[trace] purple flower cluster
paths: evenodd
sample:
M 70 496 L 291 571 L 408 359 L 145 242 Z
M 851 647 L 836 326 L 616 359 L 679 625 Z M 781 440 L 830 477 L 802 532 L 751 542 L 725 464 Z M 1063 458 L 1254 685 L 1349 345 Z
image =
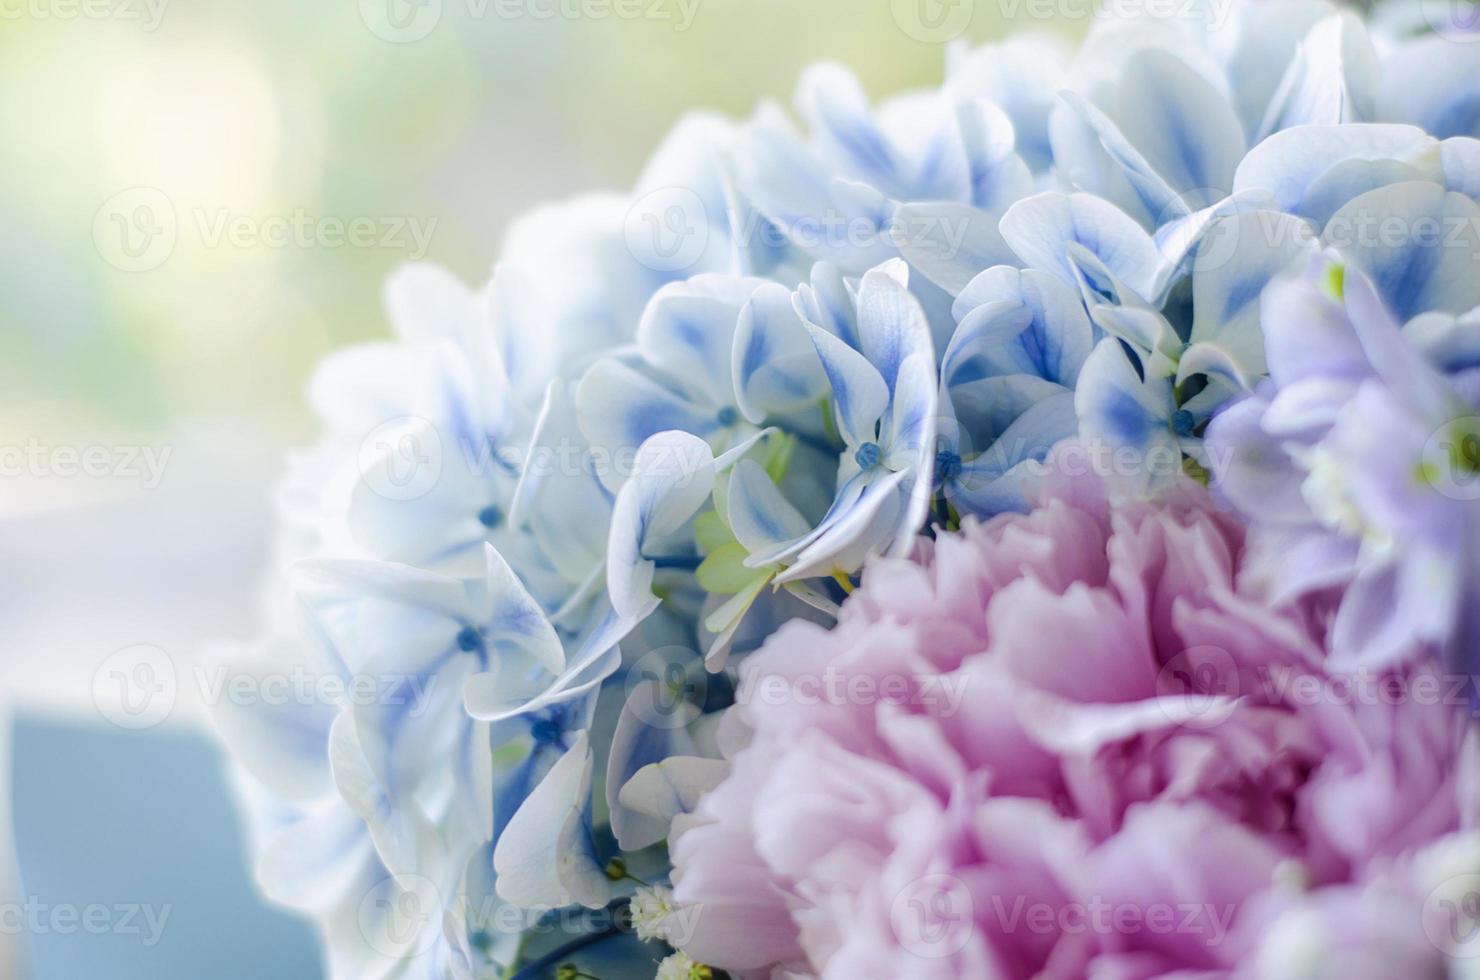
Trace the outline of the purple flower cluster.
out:
M 1447 653 L 1450 666 L 1470 670 L 1480 664 L 1480 575 L 1475 563 L 1480 554 L 1480 401 L 1480 320 L 1437 311 L 1419 315 L 1403 329 L 1364 273 L 1321 258 L 1306 277 L 1271 284 L 1262 302 L 1269 379 L 1255 395 L 1223 411 L 1210 425 L 1209 440 L 1219 490 L 1253 520 L 1253 555 L 1242 575 L 1273 603 L 1335 601 L 1331 655 L 1343 664 L 1383 665 L 1401 660 L 1417 641 Z

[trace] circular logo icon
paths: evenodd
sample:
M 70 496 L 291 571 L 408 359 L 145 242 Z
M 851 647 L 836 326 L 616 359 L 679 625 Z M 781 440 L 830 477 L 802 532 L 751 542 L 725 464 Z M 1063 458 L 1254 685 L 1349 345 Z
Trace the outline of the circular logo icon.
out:
M 371 32 L 381 39 L 394 43 L 411 43 L 425 38 L 437 27 L 442 15 L 443 0 L 359 0 L 358 6 L 361 19 Z
M 1213 219 L 1202 232 L 1192 250 L 1188 272 L 1193 273 L 1213 272 L 1226 266 L 1238 250 L 1240 239 L 1245 230 L 1242 217 L 1238 215 L 1225 215 Z
M 974 0 L 891 0 L 891 13 L 897 25 L 908 36 L 917 41 L 936 44 L 949 42 L 961 36 L 970 27 L 974 14 Z
M 700 654 L 689 648 L 681 646 L 664 646 L 650 651 L 639 658 L 628 670 L 625 683 L 626 711 L 632 712 L 641 721 L 654 728 L 670 730 L 684 727 L 698 717 L 707 696 L 709 679 Z
M 1423 926 L 1426 936 L 1437 949 L 1451 958 L 1472 959 L 1480 956 L 1480 887 L 1480 874 L 1464 874 L 1443 881 L 1428 894 L 1423 907 Z
M 1480 40 L 1480 4 L 1473 0 L 1420 0 L 1420 6 L 1425 20 L 1437 35 L 1458 43 L 1474 43 Z
M 389 877 L 381 881 L 367 893 L 359 904 L 357 917 L 361 933 L 372 949 L 390 959 L 402 960 L 415 958 L 427 952 L 438 939 L 444 910 L 440 892 L 434 882 L 422 876 L 412 874 Z
M 101 663 L 93 675 L 92 688 L 94 704 L 104 719 L 121 728 L 136 730 L 151 728 L 163 722 L 173 711 L 178 691 L 178 677 L 173 663 L 166 652 L 154 645 L 138 644 L 114 652 Z
M 171 199 L 157 188 L 135 187 L 115 194 L 102 204 L 94 216 L 92 232 L 95 246 L 101 257 L 111 266 L 124 272 L 143 272 L 157 268 L 169 259 L 175 248 L 178 236 L 176 213 Z
M 1429 437 L 1423 449 L 1421 471 L 1427 483 L 1443 496 L 1456 501 L 1473 501 L 1480 498 L 1480 417 L 1470 416 L 1452 420 Z
M 1190 728 L 1213 727 L 1225 720 L 1227 701 L 1239 696 L 1240 680 L 1236 664 L 1230 654 L 1221 647 L 1199 644 L 1179 653 L 1164 665 L 1158 673 L 1156 684 L 1157 693 L 1163 700 L 1163 709 L 1174 723 Z
M 443 459 L 442 442 L 437 430 L 429 421 L 418 417 L 405 417 L 388 421 L 378 426 L 365 437 L 359 448 L 357 462 L 362 481 L 377 495 L 393 501 L 408 501 L 421 498 L 435 488 L 442 475 Z
M 1163 247 L 1171 253 L 1185 249 L 1184 265 L 1178 271 L 1179 275 L 1216 271 L 1226 266 L 1236 255 L 1242 238 L 1256 239 L 1266 250 L 1275 251 L 1292 248 L 1304 242 L 1312 246 L 1317 242 L 1316 231 L 1301 219 L 1272 210 L 1232 211 L 1202 220 L 1198 213 L 1213 203 L 1226 200 L 1229 193 L 1225 188 L 1195 188 L 1179 194 L 1158 216 L 1157 227 L 1165 229 L 1174 224 L 1177 229 Z
M 624 223 L 624 239 L 630 254 L 644 267 L 663 273 L 678 273 L 692 268 L 704 256 L 709 244 L 710 218 L 702 198 L 692 189 L 684 187 L 664 187 L 646 193 L 634 203 L 627 213 Z
M 970 893 L 962 881 L 950 875 L 932 874 L 913 881 L 897 894 L 891 904 L 890 919 L 895 936 L 903 947 L 916 956 L 928 959 L 941 959 L 958 953 L 968 942 L 974 929 L 974 903 Z

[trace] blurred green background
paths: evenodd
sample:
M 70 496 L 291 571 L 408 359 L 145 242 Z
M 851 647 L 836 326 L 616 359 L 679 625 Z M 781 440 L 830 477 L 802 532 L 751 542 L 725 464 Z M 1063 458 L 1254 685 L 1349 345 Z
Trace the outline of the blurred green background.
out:
M 0 245 L 0 438 L 158 437 L 190 419 L 250 417 L 292 442 L 310 435 L 299 396 L 311 364 L 330 348 L 383 332 L 378 288 L 389 268 L 419 251 L 408 233 L 387 244 L 281 244 L 214 236 L 221 220 L 284 217 L 435 221 L 427 256 L 474 282 L 486 277 L 510 216 L 533 203 L 591 188 L 625 188 L 668 126 L 686 109 L 703 106 L 742 116 L 762 97 L 788 98 L 801 67 L 824 56 L 853 65 L 874 95 L 935 82 L 942 76 L 945 45 L 919 41 L 902 29 L 895 0 L 685 0 L 632 0 L 653 17 L 591 16 L 606 0 L 336 0 L 332 2 L 180 0 L 0 0 L 0 168 L 5 234 Z M 178 237 L 168 258 L 140 272 L 115 268 L 93 238 L 118 233 L 115 194 L 140 187 L 161 191 L 174 208 Z M 972 16 L 966 37 L 984 39 L 1004 33 L 998 4 L 912 0 L 944 17 Z M 416 19 L 441 9 L 430 29 Z M 397 34 L 398 13 L 412 25 Z

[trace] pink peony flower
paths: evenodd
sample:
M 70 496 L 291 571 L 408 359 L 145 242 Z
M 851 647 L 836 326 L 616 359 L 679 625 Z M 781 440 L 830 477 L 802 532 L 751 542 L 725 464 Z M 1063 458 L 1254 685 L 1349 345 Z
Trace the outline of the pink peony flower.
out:
M 1445 976 L 1446 957 L 1464 952 L 1480 897 L 1480 845 L 1472 834 L 1480 804 L 1466 695 L 1417 650 L 1405 665 L 1366 678 L 1329 672 L 1323 649 L 1325 626 L 1307 613 L 1272 612 L 1237 591 L 1243 536 L 1190 481 L 1158 506 L 1107 503 L 1096 478 L 1063 479 L 1028 515 L 1006 515 L 921 544 L 911 559 L 874 562 L 831 631 L 806 622 L 786 626 L 744 665 L 735 718 L 753 733 L 722 784 L 674 826 L 675 902 L 698 911 L 684 953 L 746 977 L 925 978 L 1372 977 Z

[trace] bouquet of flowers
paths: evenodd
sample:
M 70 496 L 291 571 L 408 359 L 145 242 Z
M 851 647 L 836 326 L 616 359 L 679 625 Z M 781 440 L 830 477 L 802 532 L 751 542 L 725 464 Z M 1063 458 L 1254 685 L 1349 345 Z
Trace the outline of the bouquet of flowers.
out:
M 511 227 L 490 282 L 474 289 L 430 265 L 403 267 L 385 289 L 393 338 L 335 353 L 310 385 L 323 437 L 289 461 L 265 640 L 228 658 L 232 673 L 329 679 L 337 696 L 218 707 L 218 727 L 239 762 L 266 894 L 315 918 L 337 978 L 869 978 L 1430 977 L 1462 974 L 1480 948 L 1480 749 L 1472 722 L 1480 625 L 1480 42 L 1408 5 L 1371 19 L 1317 0 L 1100 20 L 1076 52 L 1037 36 L 951 52 L 944 85 L 872 105 L 846 68 L 818 64 L 801 78 L 793 113 L 766 103 L 744 122 L 697 115 L 676 125 L 632 190 L 537 209 Z

